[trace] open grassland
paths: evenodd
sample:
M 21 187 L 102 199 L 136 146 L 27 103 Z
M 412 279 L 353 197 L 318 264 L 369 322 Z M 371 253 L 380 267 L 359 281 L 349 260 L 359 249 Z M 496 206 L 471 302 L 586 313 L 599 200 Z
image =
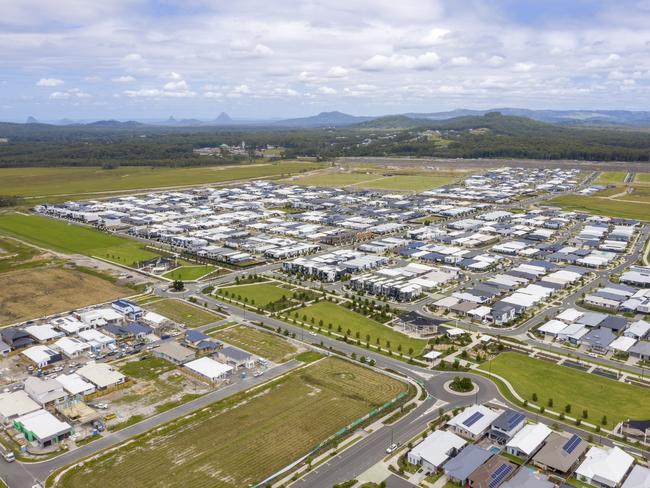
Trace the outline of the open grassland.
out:
M 502 353 L 491 362 L 491 371 L 508 380 L 520 395 L 531 402 L 533 393 L 537 394 L 540 406 L 546 406 L 549 398 L 553 398 L 554 410 L 562 412 L 567 404 L 571 405 L 571 415 L 577 418 L 582 418 L 582 412 L 586 409 L 589 416 L 587 420 L 598 425 L 605 415 L 609 423 L 604 427 L 610 429 L 624 419 L 647 419 L 650 415 L 650 405 L 648 401 L 650 390 L 643 387 L 629 385 L 567 367 L 536 359 L 517 353 Z M 490 368 L 487 362 L 480 367 L 486 371 Z
M 291 182 L 301 185 L 331 187 L 353 187 L 361 189 L 373 189 L 403 191 L 423 191 L 455 182 L 465 173 L 457 172 L 431 172 L 412 174 L 387 175 L 379 171 L 370 171 L 368 172 L 347 172 L 331 173 L 296 179 Z
M 49 268 L 26 269 L 6 273 L 2 275 L 2 286 L 0 290 L 0 324 L 5 325 L 103 302 L 130 295 L 133 291 L 115 285 L 110 282 L 89 274 L 78 271 L 47 267 Z
M 264 307 L 269 304 L 281 300 L 284 296 L 287 300 L 293 297 L 293 291 L 281 287 L 271 283 L 256 284 L 233 286 L 220 288 L 218 291 L 219 294 L 227 293 L 229 297 L 233 297 L 239 301 L 243 301 L 247 298 L 247 302 L 258 307 Z M 241 300 L 238 299 L 241 295 Z
M 321 164 L 292 161 L 293 162 L 264 163 L 249 165 L 238 165 L 182 168 L 122 167 L 110 170 L 93 167 L 71 168 L 67 167 L 45 168 L 0 168 L 0 195 L 11 195 L 23 197 L 46 197 L 52 195 L 82 195 L 113 191 L 122 192 L 134 190 L 227 182 L 235 180 L 286 175 L 322 168 Z
M 636 185 L 628 187 L 630 192 L 616 197 L 615 199 L 618 200 L 632 201 L 644 203 L 650 203 L 650 186 Z
M 620 184 L 624 183 L 627 172 L 623 171 L 624 172 L 602 172 L 593 183 L 600 184 Z
M 47 256 L 37 249 L 9 238 L 4 238 L 0 237 L 0 273 L 22 269 L 32 268 L 44 265 L 50 261 Z
M 4 233 L 42 247 L 65 253 L 80 254 L 97 257 L 130 266 L 139 261 L 153 258 L 157 255 L 144 249 L 143 244 L 133 240 L 109 234 L 90 228 L 36 215 L 28 215 L 17 213 L 0 214 L 0 233 Z
M 195 281 L 211 273 L 217 269 L 215 266 L 209 265 L 191 265 L 189 266 L 183 266 L 163 274 L 163 277 L 173 280 L 190 281 Z
M 323 324 L 322 329 L 325 334 L 329 329 L 329 324 L 332 323 L 332 332 L 337 332 L 341 325 L 341 334 L 345 334 L 349 329 L 351 338 L 357 338 L 357 333 L 360 340 L 365 342 L 370 335 L 370 344 L 376 345 L 378 340 L 382 348 L 388 349 L 388 343 L 393 352 L 397 351 L 400 346 L 403 354 L 407 355 L 412 347 L 414 357 L 419 355 L 427 344 L 426 340 L 412 338 L 376 321 L 331 302 L 323 301 L 299 309 L 293 312 L 292 317 L 296 312 L 300 321 L 306 315 L 307 323 L 312 324 L 312 316 L 316 327 L 322 319 Z
M 119 451 L 106 454 L 66 473 L 55 486 L 67 488 L 102 488 L 106 486 L 152 486 L 163 488 L 184 486 L 196 488 L 239 488 L 258 483 L 304 454 L 343 427 L 406 390 L 403 383 L 362 367 L 337 358 L 328 358 L 284 376 L 253 395 L 244 393 L 236 395 L 186 417 L 171 422 L 158 431 L 153 431 L 122 447 Z
M 558 206 L 565 210 L 570 210 L 581 211 L 609 216 L 650 221 L 650 203 L 637 202 L 633 201 L 621 201 L 614 199 L 610 199 L 577 195 L 568 195 L 554 198 L 548 201 L 549 205 Z M 632 200 L 633 196 L 625 196 L 625 200 Z
M 195 306 L 183 301 L 175 299 L 164 299 L 146 304 L 146 308 L 151 310 L 177 323 L 183 324 L 189 327 L 197 327 L 221 320 L 223 317 L 202 308 Z
M 215 338 L 245 350 L 253 354 L 267 359 L 276 363 L 280 363 L 290 359 L 297 353 L 297 348 L 287 341 L 270 333 L 249 327 L 243 326 L 235 326 L 220 331 L 213 334 Z
M 636 184 L 650 184 L 650 173 L 637 173 L 635 177 L 634 182 Z

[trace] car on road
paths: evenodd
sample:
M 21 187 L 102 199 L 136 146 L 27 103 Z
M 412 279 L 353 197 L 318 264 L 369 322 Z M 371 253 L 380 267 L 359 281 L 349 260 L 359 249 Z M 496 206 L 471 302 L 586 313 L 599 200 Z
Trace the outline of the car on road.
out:
M 392 443 L 386 450 L 386 453 L 390 454 L 396 450 L 398 446 L 396 443 Z
M 5 461 L 9 463 L 15 461 L 15 456 L 13 452 L 11 451 L 4 451 L 3 449 L 2 454 L 2 456 Z

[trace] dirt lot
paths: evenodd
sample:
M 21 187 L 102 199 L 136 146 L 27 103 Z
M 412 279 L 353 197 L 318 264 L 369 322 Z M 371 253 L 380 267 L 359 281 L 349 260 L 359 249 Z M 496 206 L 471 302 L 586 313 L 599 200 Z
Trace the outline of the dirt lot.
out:
M 69 310 L 107 301 L 133 294 L 132 290 L 117 286 L 108 281 L 82 272 L 57 268 L 40 268 L 42 269 L 21 270 L 3 274 L 3 285 L 0 289 L 0 325 L 5 325 Z

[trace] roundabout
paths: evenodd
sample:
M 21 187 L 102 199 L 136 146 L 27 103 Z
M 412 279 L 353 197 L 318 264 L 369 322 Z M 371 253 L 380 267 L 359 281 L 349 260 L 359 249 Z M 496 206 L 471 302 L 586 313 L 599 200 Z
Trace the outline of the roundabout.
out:
M 469 388 L 465 389 L 458 389 L 458 380 L 461 380 L 461 378 L 457 377 L 444 383 L 443 387 L 445 391 L 453 395 L 464 396 L 469 396 L 476 395 L 480 389 L 477 383 L 476 383 L 469 378 L 462 378 L 462 380 L 469 380 Z

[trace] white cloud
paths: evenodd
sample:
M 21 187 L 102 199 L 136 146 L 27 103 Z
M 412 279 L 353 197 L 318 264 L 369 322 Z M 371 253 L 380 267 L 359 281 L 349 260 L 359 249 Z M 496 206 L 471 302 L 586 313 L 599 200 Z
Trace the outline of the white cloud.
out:
M 449 29 L 443 28 L 434 28 L 426 32 L 410 32 L 399 39 L 396 44 L 397 48 L 404 49 L 425 48 L 435 46 L 449 40 L 451 32 Z
M 57 91 L 50 94 L 49 97 L 51 99 L 66 99 L 71 97 L 70 93 L 66 92 L 61 92 Z
M 515 72 L 528 72 L 535 68 L 536 64 L 534 63 L 518 62 L 513 66 L 512 70 Z
M 69 99 L 74 97 L 79 98 L 90 98 L 91 95 L 85 92 L 78 88 L 73 88 L 66 91 L 58 91 L 52 92 L 49 96 L 50 99 Z
M 273 50 L 267 46 L 263 44 L 256 44 L 251 53 L 252 54 L 259 57 L 264 57 L 269 56 L 273 54 Z
M 621 59 L 620 55 L 613 53 L 615 54 L 610 54 L 604 58 L 595 58 L 587 62 L 585 65 L 586 68 L 601 68 L 611 66 L 617 64 L 620 59 Z
M 326 86 L 320 86 L 317 91 L 319 92 L 317 93 L 328 95 L 335 95 L 337 92 L 337 90 L 333 88 Z
M 505 59 L 503 56 L 497 55 L 492 55 L 487 61 L 488 66 L 496 68 L 499 67 L 503 66 L 505 63 Z
M 135 81 L 135 77 L 128 75 L 121 75 L 123 76 L 118 76 L 111 78 L 111 81 L 115 83 L 130 83 Z
M 181 91 L 188 90 L 189 86 L 185 80 L 180 79 L 176 81 L 170 81 L 163 86 L 164 90 L 175 91 Z
M 379 71 L 395 69 L 403 69 L 428 70 L 436 68 L 440 63 L 440 57 L 434 52 L 428 52 L 416 56 L 400 54 L 394 54 L 390 56 L 376 55 L 370 58 L 362 64 L 362 69 L 368 71 Z
M 37 86 L 42 87 L 54 87 L 59 86 L 64 84 L 64 81 L 60 79 L 54 78 L 41 78 L 36 84 Z
M 457 57 L 452 57 L 450 61 L 450 64 L 456 66 L 466 66 L 471 64 L 471 59 L 465 56 L 455 56 Z
M 331 78 L 340 78 L 344 77 L 348 74 L 348 70 L 343 67 L 339 66 L 333 66 L 328 70 L 326 75 Z

